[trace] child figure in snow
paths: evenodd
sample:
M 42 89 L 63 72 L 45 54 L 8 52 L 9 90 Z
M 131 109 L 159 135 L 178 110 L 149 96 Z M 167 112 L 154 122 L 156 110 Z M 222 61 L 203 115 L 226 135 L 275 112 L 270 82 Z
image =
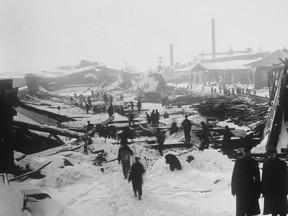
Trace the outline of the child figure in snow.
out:
M 126 145 L 123 141 L 120 148 L 119 147 L 118 156 L 118 162 L 119 164 L 122 163 L 123 173 L 125 179 L 127 179 L 128 175 L 131 165 L 131 160 L 130 156 L 133 156 L 133 152 L 126 143 Z
M 132 165 L 128 181 L 132 181 L 132 185 L 134 193 L 134 196 L 137 197 L 137 191 L 138 193 L 138 199 L 141 200 L 142 193 L 142 189 L 143 179 L 142 177 L 145 172 L 144 166 L 140 163 L 140 159 L 139 157 L 135 157 L 135 163 Z

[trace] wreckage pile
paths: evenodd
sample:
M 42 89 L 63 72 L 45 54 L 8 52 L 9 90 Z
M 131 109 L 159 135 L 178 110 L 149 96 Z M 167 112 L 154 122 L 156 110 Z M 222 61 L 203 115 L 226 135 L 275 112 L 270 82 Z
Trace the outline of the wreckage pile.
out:
M 199 105 L 195 105 L 194 107 L 197 108 L 199 113 L 204 116 L 209 117 L 215 118 L 221 121 L 229 119 L 233 121 L 236 124 L 240 126 L 244 125 L 249 127 L 252 129 L 260 123 L 265 123 L 265 119 L 267 118 L 269 105 L 268 104 L 268 98 L 261 97 L 253 95 L 245 94 L 241 94 L 239 95 L 233 95 L 233 97 L 229 96 L 219 96 L 206 98 L 201 101 Z

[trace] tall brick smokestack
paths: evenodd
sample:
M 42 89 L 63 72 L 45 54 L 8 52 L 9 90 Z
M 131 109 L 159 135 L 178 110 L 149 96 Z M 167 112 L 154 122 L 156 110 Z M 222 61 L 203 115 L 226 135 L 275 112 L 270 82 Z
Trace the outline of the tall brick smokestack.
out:
M 213 58 L 216 57 L 216 49 L 215 34 L 215 22 L 214 18 L 212 19 L 211 20 L 211 26 L 212 40 L 212 56 Z
M 174 59 L 173 48 L 173 44 L 170 44 L 170 65 L 171 67 L 174 66 Z

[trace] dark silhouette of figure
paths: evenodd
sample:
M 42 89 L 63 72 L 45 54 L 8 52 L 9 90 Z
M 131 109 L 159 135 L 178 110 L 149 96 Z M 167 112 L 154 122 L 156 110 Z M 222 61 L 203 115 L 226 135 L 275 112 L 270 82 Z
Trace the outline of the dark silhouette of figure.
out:
M 108 101 L 108 97 L 106 93 L 106 91 L 103 95 L 103 99 L 106 105 L 107 105 Z
M 141 110 L 142 104 L 140 100 L 138 100 L 137 103 L 138 112 L 142 111 Z
M 107 111 L 110 119 L 113 115 L 114 111 L 112 103 L 111 103 L 109 107 L 108 106 L 108 111 Z
M 133 101 L 130 101 L 131 110 L 133 111 L 134 109 L 134 105 Z
M 158 127 L 159 126 L 160 114 L 158 111 L 158 109 L 156 109 L 155 116 L 155 127 Z
M 190 134 L 192 125 L 190 120 L 188 119 L 188 115 L 185 115 L 185 119 L 183 121 L 181 125 L 182 125 L 184 132 L 185 139 L 185 143 L 188 148 L 189 144 L 190 146 L 191 136 Z
M 86 112 L 88 114 L 89 114 L 90 106 L 89 107 L 88 103 L 85 104 Z
M 164 119 L 169 118 L 169 114 L 165 111 L 163 115 Z
M 146 111 L 145 115 L 146 113 L 146 119 L 148 124 L 151 124 L 151 117 Z
M 144 166 L 140 163 L 140 159 L 139 157 L 135 157 L 135 163 L 132 165 L 128 180 L 129 182 L 132 181 L 132 185 L 134 193 L 134 196 L 137 197 L 137 191 L 138 193 L 138 199 L 141 200 L 142 194 L 143 175 L 145 172 Z
M 223 153 L 227 153 L 228 149 L 229 151 L 231 138 L 232 137 L 235 135 L 229 130 L 229 128 L 226 124 L 225 129 L 225 131 L 223 137 L 222 145 L 222 149 Z
M 87 121 L 86 132 L 86 133 L 93 129 L 94 127 L 94 125 L 89 122 L 91 121 Z M 95 133 L 92 133 L 88 136 L 93 137 L 94 137 Z
M 152 110 L 151 114 L 151 118 L 152 126 L 155 127 L 156 123 L 156 117 L 155 110 Z
M 176 169 L 178 170 L 182 170 L 182 168 L 181 164 L 179 160 L 175 155 L 171 154 L 168 154 L 165 156 L 166 164 L 169 164 L 170 166 L 170 170 L 173 171 Z
M 208 149 L 209 145 L 209 138 L 211 138 L 212 137 L 210 133 L 209 132 L 207 124 L 205 124 L 202 120 L 201 124 L 202 128 L 202 134 L 200 140 L 201 138 L 201 143 L 200 150 Z
M 175 122 L 172 122 L 170 129 L 170 135 L 172 135 L 174 133 L 179 131 L 179 128 L 177 126 L 177 122 L 173 121 Z
M 256 215 L 260 213 L 259 200 L 261 192 L 260 175 L 258 164 L 251 156 L 251 148 L 245 148 L 243 152 L 243 157 L 236 160 L 233 171 L 231 183 L 231 192 L 234 197 L 236 194 L 236 216 L 249 216 Z
M 267 150 L 268 158 L 263 164 L 262 183 L 262 191 L 264 198 L 264 215 L 268 214 L 272 214 L 272 216 L 278 215 L 283 216 L 287 214 L 287 167 L 285 162 L 280 160 L 277 156 L 276 148 L 270 148 Z
M 120 96 L 120 101 L 123 101 L 123 97 L 124 98 L 122 94 Z
M 88 96 L 88 100 L 87 98 L 88 104 L 91 108 L 92 106 L 92 101 L 90 96 Z
M 161 156 L 163 156 L 163 147 L 165 140 L 165 131 L 161 131 L 160 129 L 157 129 L 156 136 L 157 141 L 158 145 L 158 150 Z
M 127 179 L 128 175 L 131 165 L 131 158 L 129 157 L 133 156 L 133 151 L 129 148 L 130 147 L 126 144 L 123 145 L 122 144 L 118 151 L 118 161 L 119 165 L 121 163 L 122 165 L 124 178 Z

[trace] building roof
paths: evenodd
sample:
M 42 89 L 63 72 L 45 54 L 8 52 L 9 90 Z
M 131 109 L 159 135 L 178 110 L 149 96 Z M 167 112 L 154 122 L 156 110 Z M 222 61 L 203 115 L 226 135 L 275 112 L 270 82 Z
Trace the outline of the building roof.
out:
M 256 60 L 235 60 L 233 61 L 218 62 L 212 63 L 198 63 L 192 70 L 192 71 L 196 71 L 197 69 L 195 68 L 200 68 L 198 67 L 208 70 L 250 70 L 245 66 L 248 64 L 255 61 Z
M 281 63 L 280 59 L 283 59 L 288 58 L 288 50 L 284 49 L 279 49 L 273 52 L 267 56 L 262 59 L 261 59 L 257 61 L 252 62 L 246 65 L 252 68 L 256 68 L 262 66 L 274 66 L 272 65 Z
M 196 64 L 192 64 L 194 65 L 190 65 L 179 69 L 174 70 L 177 72 L 181 72 L 190 71 L 194 68 Z

